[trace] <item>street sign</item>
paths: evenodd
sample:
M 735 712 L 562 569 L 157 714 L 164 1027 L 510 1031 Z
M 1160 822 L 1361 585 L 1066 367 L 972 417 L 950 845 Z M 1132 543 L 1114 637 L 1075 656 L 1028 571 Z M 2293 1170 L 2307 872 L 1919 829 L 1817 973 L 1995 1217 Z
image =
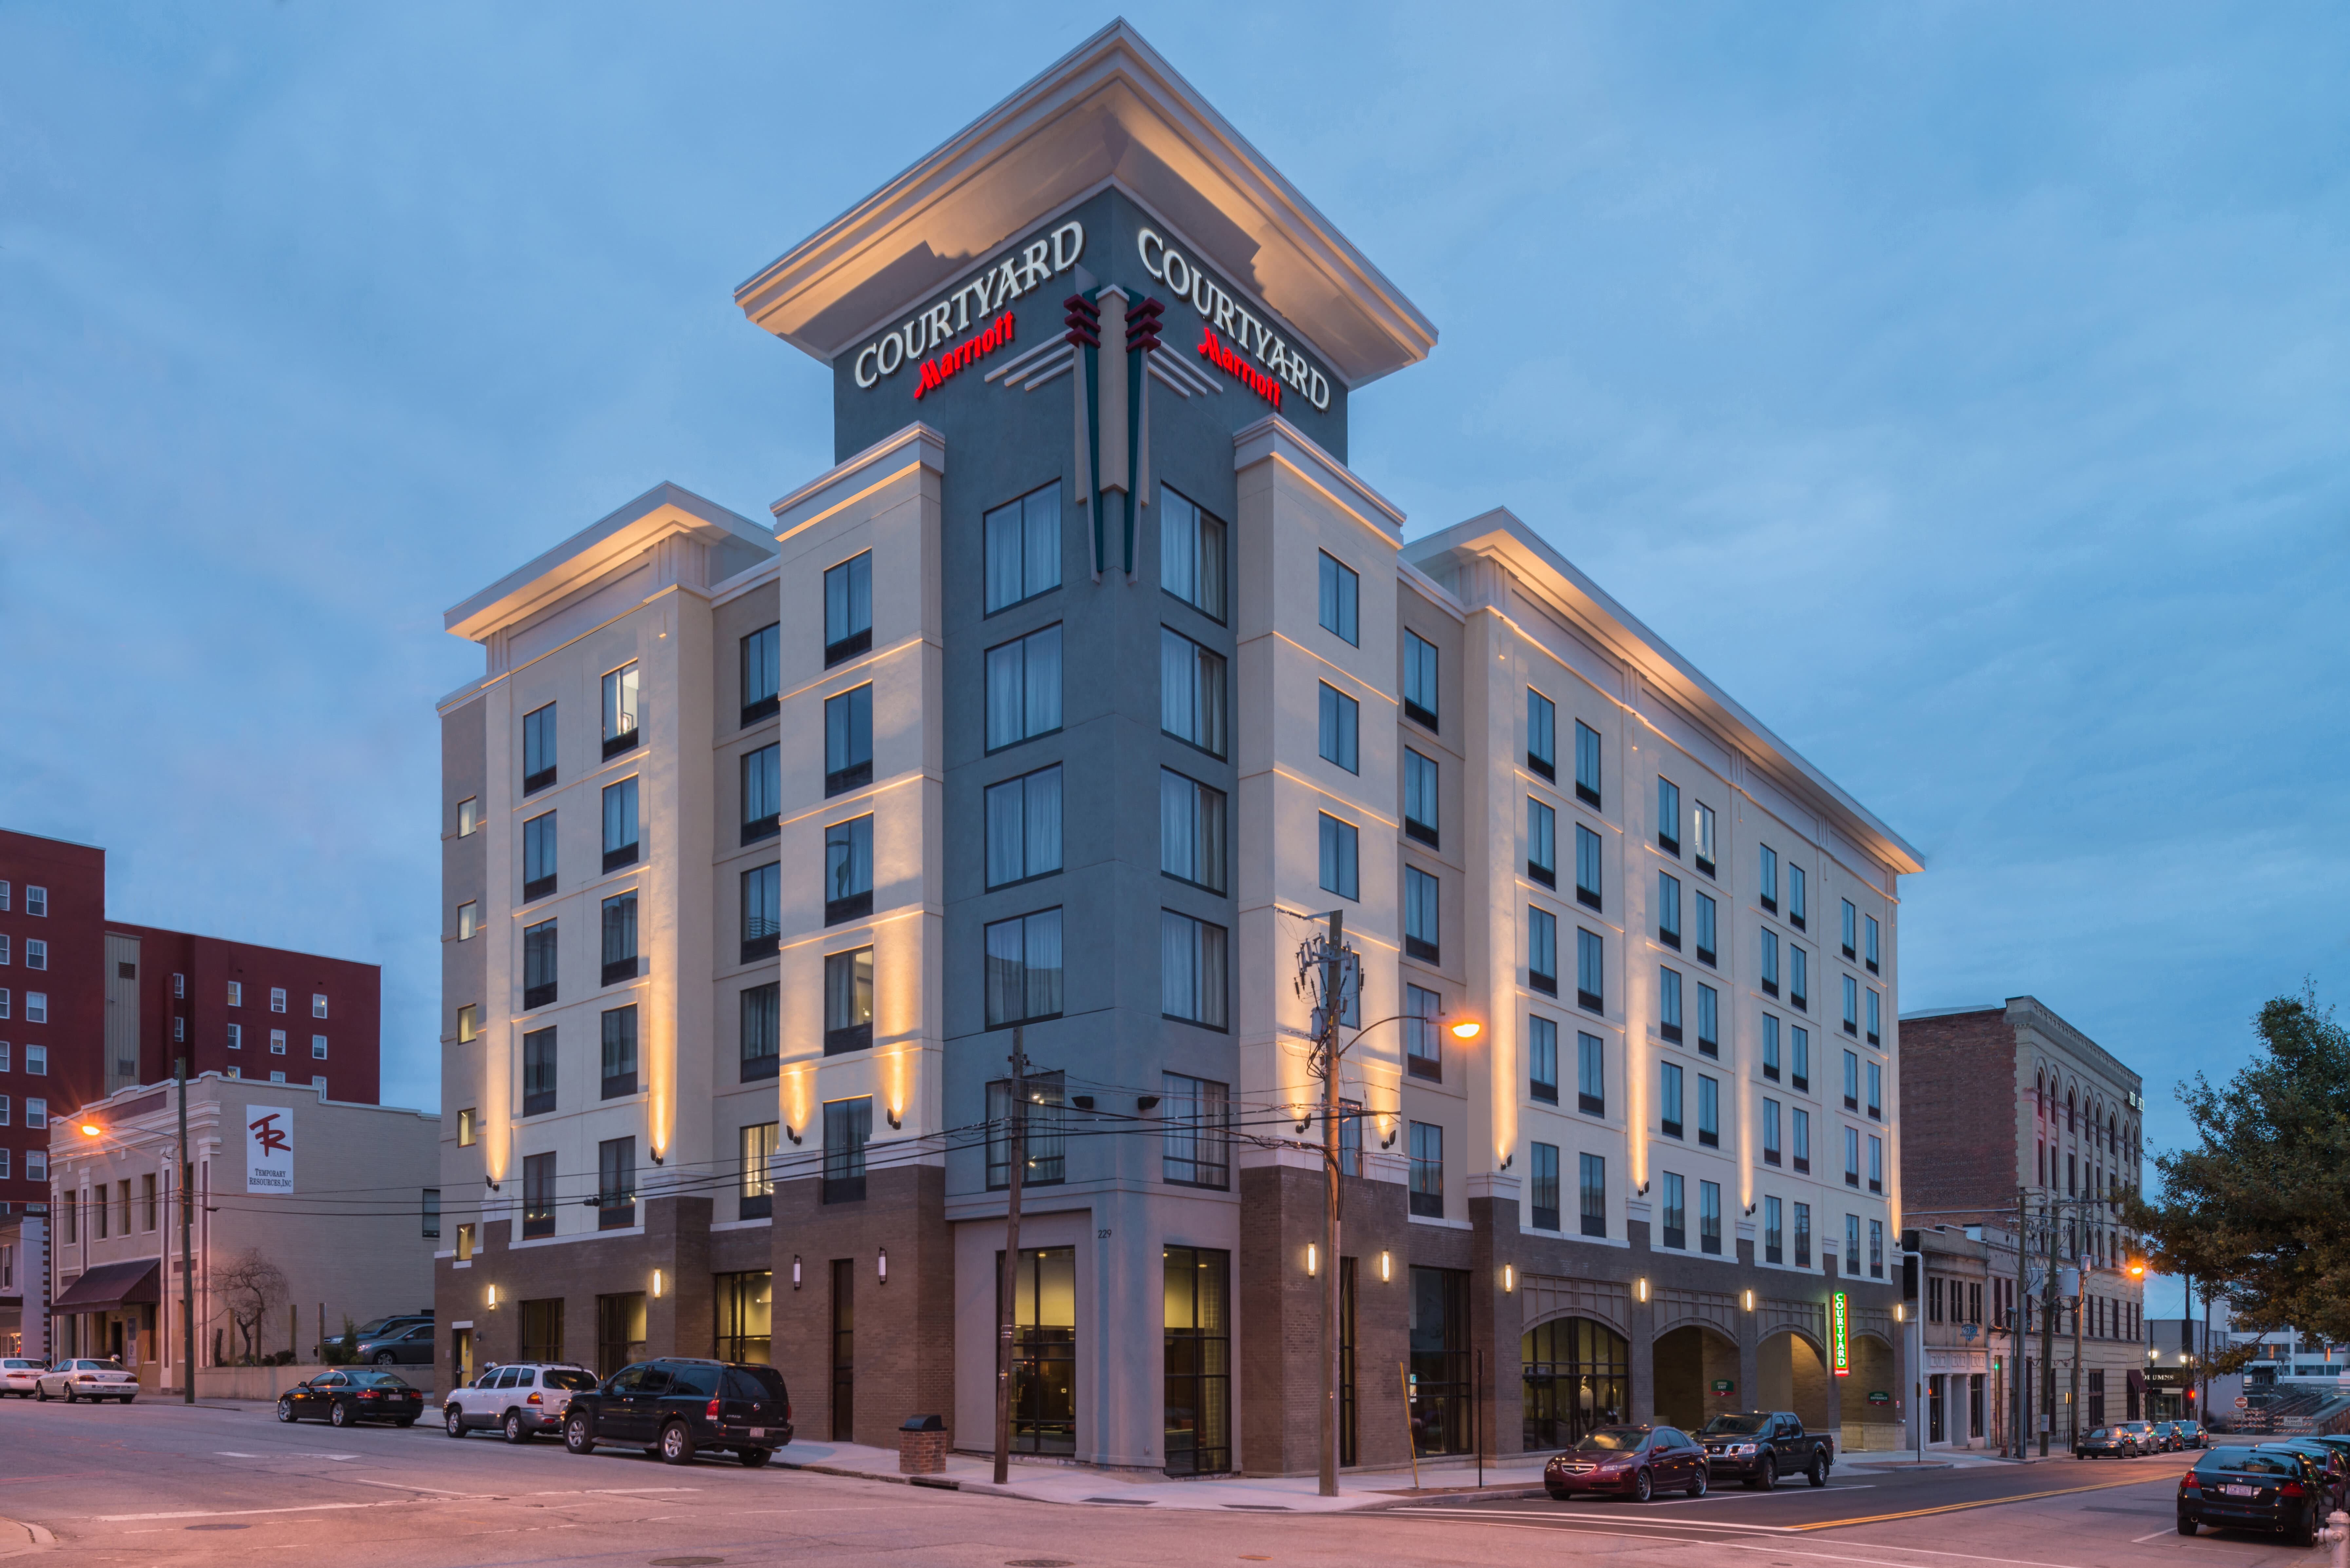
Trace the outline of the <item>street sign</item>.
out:
M 1873 1390 L 1866 1395 L 1866 1402 L 1871 1405 L 1887 1405 L 1892 1403 L 1892 1397 L 1889 1391 Z
M 1732 1380 L 1725 1379 L 1715 1379 L 1712 1384 L 1712 1390 L 1719 1395 L 1731 1395 L 1734 1390 L 1734 1384 Z

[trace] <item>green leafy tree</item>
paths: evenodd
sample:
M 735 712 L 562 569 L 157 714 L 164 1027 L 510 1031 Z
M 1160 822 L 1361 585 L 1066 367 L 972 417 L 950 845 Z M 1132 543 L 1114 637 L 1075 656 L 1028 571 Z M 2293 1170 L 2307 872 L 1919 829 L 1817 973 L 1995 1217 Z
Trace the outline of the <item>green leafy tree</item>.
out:
M 2220 1088 L 2199 1074 L 2178 1090 L 2199 1134 L 2197 1145 L 2157 1157 L 2165 1198 L 2159 1204 L 2132 1203 L 2131 1222 L 2147 1232 L 2160 1268 L 2216 1282 L 2240 1328 L 2266 1331 L 2290 1326 L 2336 1343 L 2350 1342 L 2350 1035 L 2310 988 L 2301 994 L 2271 1000 L 2254 1022 L 2260 1042 L 2251 1061 Z

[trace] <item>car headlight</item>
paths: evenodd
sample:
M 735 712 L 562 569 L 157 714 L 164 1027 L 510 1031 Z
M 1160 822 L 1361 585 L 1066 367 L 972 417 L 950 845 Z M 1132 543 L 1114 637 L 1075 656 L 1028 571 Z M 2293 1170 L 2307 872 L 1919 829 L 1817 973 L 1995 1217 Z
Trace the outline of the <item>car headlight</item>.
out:
M 1734 1455 L 1750 1456 L 1756 1452 L 1756 1445 L 1750 1443 L 1743 1443 L 1733 1446 L 1731 1450 Z

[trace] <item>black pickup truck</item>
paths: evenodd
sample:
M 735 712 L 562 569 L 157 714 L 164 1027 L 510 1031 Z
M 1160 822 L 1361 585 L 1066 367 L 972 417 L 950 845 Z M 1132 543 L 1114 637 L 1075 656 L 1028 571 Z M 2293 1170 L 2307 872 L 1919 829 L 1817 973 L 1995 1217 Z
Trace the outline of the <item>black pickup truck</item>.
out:
M 1814 1488 L 1825 1485 L 1834 1457 L 1832 1438 L 1806 1433 L 1800 1419 L 1791 1412 L 1752 1412 L 1715 1416 L 1697 1436 L 1708 1458 L 1710 1476 L 1718 1479 L 1735 1478 L 1747 1487 L 1772 1490 L 1782 1477 L 1804 1476 Z

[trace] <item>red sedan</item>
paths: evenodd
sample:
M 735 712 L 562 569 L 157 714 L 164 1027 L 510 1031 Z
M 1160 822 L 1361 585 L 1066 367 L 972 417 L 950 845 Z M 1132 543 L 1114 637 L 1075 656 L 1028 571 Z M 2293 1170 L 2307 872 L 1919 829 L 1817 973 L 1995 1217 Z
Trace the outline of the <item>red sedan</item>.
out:
M 1574 1449 L 1549 1460 L 1544 1480 L 1551 1499 L 1563 1501 L 1583 1491 L 1619 1496 L 1645 1503 L 1658 1491 L 1682 1490 L 1692 1498 L 1706 1495 L 1710 1465 L 1701 1448 L 1686 1434 L 1671 1427 L 1612 1426 L 1597 1428 L 1582 1438 Z

